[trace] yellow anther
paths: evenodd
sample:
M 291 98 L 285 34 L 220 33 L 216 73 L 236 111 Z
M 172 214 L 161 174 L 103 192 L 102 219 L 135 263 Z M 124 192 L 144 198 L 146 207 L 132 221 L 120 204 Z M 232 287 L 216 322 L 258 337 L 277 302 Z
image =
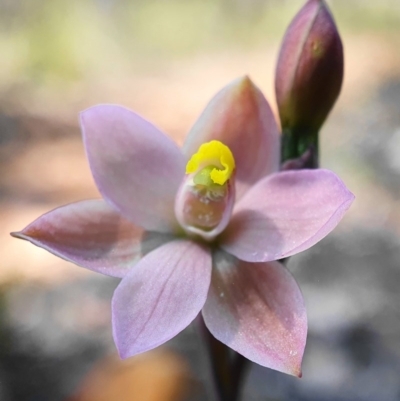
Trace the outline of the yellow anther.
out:
M 231 151 L 228 147 L 219 141 L 215 140 L 210 141 L 210 142 L 202 144 L 197 152 L 191 157 L 186 166 L 186 174 L 195 173 L 208 167 L 214 167 L 209 170 L 209 176 L 214 184 L 224 185 L 231 176 L 235 168 L 235 161 Z

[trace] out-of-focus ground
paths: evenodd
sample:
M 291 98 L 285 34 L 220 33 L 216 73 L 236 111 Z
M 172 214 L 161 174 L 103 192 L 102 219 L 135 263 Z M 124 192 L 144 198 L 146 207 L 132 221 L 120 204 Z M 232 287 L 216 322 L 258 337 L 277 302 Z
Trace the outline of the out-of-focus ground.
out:
M 163 348 L 122 363 L 117 360 L 111 334 L 110 299 L 119 280 L 102 277 L 61 260 L 29 244 L 9 237 L 9 232 L 21 229 L 40 215 L 58 205 L 99 196 L 86 162 L 78 125 L 78 112 L 97 103 L 120 103 L 137 111 L 180 142 L 212 95 L 236 77 L 248 74 L 266 95 L 275 110 L 273 86 L 275 62 L 283 32 L 302 1 L 221 0 L 210 1 L 37 0 L 33 2 L 0 0 L 0 252 L 0 401 L 213 400 L 208 362 L 195 327 L 190 327 Z M 400 203 L 400 4 L 397 0 L 375 1 L 330 1 L 345 46 L 346 74 L 342 93 L 321 134 L 321 165 L 338 173 L 356 195 L 356 201 L 336 231 L 312 249 L 290 260 L 289 267 L 301 285 L 309 314 L 309 334 L 301 381 L 254 365 L 250 369 L 243 400 L 392 401 L 400 399 Z

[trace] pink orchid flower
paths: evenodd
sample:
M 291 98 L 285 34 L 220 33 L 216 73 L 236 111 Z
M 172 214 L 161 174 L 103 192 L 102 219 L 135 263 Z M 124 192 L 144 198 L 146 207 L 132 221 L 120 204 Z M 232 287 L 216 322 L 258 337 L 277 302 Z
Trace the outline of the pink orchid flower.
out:
M 301 375 L 301 363 L 306 341 L 307 323 L 304 301 L 295 280 L 279 260 L 309 248 L 324 237 L 337 225 L 353 200 L 353 196 L 334 173 L 323 169 L 279 172 L 279 131 L 270 108 L 262 92 L 245 76 L 224 87 L 211 101 L 190 132 L 182 149 L 152 124 L 128 109 L 114 105 L 101 105 L 90 108 L 81 114 L 81 124 L 86 151 L 94 179 L 105 200 L 87 200 L 60 207 L 42 216 L 14 236 L 24 239 L 82 267 L 122 279 L 114 294 L 112 302 L 113 334 L 120 356 L 124 358 L 152 349 L 166 342 L 187 327 L 201 311 L 207 328 L 220 341 L 252 361 L 264 366 L 294 375 Z

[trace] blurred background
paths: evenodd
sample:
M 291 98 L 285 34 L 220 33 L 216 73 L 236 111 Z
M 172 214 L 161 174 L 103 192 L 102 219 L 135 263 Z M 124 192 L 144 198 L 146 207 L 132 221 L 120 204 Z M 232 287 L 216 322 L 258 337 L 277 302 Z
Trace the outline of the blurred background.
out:
M 82 199 L 98 197 L 85 157 L 76 117 L 81 110 L 98 103 L 119 103 L 136 110 L 180 143 L 210 98 L 225 84 L 247 73 L 263 91 L 276 111 L 273 88 L 275 63 L 284 30 L 304 1 L 287 0 L 0 0 L 0 310 L 0 401 L 187 401 L 214 400 L 206 352 L 193 326 L 161 348 L 121 363 L 117 358 L 111 335 L 110 299 L 118 280 L 92 273 L 61 260 L 30 244 L 10 238 L 9 232 L 21 229 L 41 214 L 57 206 Z M 250 366 L 242 400 L 306 401 L 392 401 L 400 399 L 400 9 L 399 0 L 333 0 L 329 2 L 345 46 L 345 78 L 342 93 L 321 134 L 321 165 L 338 173 L 357 197 L 355 202 L 335 232 L 308 251 L 291 259 L 288 266 L 302 287 L 309 315 L 309 334 L 301 380 L 254 365 Z

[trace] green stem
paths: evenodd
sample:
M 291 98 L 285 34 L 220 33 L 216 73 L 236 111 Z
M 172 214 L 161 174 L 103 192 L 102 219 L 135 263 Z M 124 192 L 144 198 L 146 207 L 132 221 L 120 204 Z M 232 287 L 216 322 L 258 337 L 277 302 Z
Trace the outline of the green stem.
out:
M 248 360 L 241 355 L 232 350 L 216 339 L 207 329 L 203 321 L 201 321 L 202 329 L 206 342 L 209 353 L 215 385 L 219 401 L 238 401 L 240 398 L 240 391 L 246 369 L 248 365 Z
M 319 155 L 318 132 L 303 128 L 285 128 L 282 133 L 281 146 L 281 162 L 284 163 L 290 160 L 295 160 L 304 157 L 304 166 L 301 168 L 318 168 L 319 162 Z

